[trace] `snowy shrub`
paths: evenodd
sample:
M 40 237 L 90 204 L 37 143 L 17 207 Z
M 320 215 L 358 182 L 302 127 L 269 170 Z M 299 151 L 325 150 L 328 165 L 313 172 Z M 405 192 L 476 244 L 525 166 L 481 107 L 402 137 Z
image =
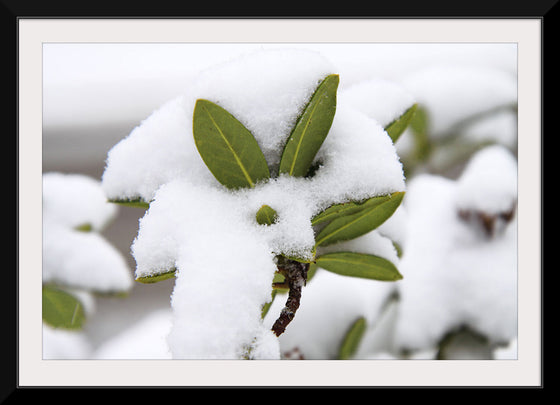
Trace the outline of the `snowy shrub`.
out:
M 302 298 L 302 306 L 290 327 L 279 339 L 282 353 L 287 358 L 318 359 L 364 359 L 387 358 L 396 359 L 515 358 L 517 331 L 517 231 L 516 227 L 517 183 L 517 164 L 513 155 L 503 146 L 494 145 L 485 148 L 473 155 L 459 178 L 454 180 L 431 174 L 421 174 L 409 181 L 406 196 L 395 214 L 378 229 L 351 242 L 355 244 L 359 241 L 398 265 L 405 278 L 398 283 L 379 283 L 369 280 L 359 280 L 318 270 Z M 391 241 L 383 236 L 383 232 L 401 243 L 402 257 L 391 249 Z M 279 312 L 281 305 L 275 301 L 269 312 Z
M 501 345 L 507 345 L 517 338 L 517 163 L 515 157 L 503 146 L 494 145 L 483 149 L 473 155 L 457 181 L 430 174 L 419 175 L 409 182 L 404 207 L 407 212 L 406 243 L 400 266 L 407 282 L 398 285 L 399 302 L 397 312 L 393 348 L 398 352 L 437 351 L 445 359 L 445 346 L 455 338 L 477 340 L 491 350 Z
M 310 287 L 316 279 L 308 279 L 308 272 L 323 272 L 367 283 L 400 280 L 394 243 L 379 229 L 401 204 L 405 187 L 402 167 L 393 144 L 411 120 L 417 107 L 411 98 L 399 98 L 397 102 L 387 100 L 383 125 L 356 106 L 363 93 L 336 96 L 340 78 L 331 64 L 317 53 L 298 50 L 277 50 L 252 53 L 202 72 L 182 95 L 161 106 L 109 151 L 101 184 L 110 201 L 147 208 L 131 249 L 136 262 L 136 280 L 147 283 L 176 278 L 171 300 L 173 315 L 168 341 L 172 358 L 280 359 L 279 337 L 293 318 L 308 280 Z M 288 290 L 288 298 L 271 327 L 266 320 L 276 291 Z
M 52 328 L 80 329 L 85 321 L 87 311 L 92 309 L 93 302 L 91 294 L 113 295 L 126 294 L 132 286 L 132 278 L 123 256 L 100 233 L 116 214 L 116 207 L 108 202 L 101 188 L 100 182 L 84 175 L 56 173 L 52 172 L 43 174 L 43 321 Z

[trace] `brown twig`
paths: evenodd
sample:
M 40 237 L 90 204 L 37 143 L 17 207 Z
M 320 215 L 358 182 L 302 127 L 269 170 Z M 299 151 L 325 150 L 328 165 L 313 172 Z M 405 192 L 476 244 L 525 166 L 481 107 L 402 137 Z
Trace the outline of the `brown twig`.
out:
M 306 283 L 307 277 L 307 272 L 309 268 L 309 263 L 302 263 L 282 257 L 280 257 L 277 264 L 278 268 L 278 272 L 285 276 L 285 283 L 289 287 L 289 291 L 287 301 L 278 318 L 272 327 L 272 330 L 276 336 L 280 336 L 285 330 L 287 326 L 293 319 L 298 308 L 299 308 L 302 288 Z

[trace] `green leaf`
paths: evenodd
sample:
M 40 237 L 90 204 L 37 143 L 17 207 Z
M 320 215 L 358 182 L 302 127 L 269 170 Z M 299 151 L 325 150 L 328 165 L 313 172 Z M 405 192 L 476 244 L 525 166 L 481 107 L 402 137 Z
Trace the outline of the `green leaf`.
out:
M 400 136 L 405 130 L 412 120 L 416 112 L 417 104 L 415 104 L 408 109 L 398 118 L 389 124 L 385 129 L 394 143 L 397 141 Z
M 256 220 L 258 224 L 263 225 L 271 225 L 275 223 L 277 221 L 278 217 L 277 213 L 274 209 L 267 205 L 263 205 L 258 211 L 256 214 Z
M 328 271 L 341 275 L 383 281 L 395 281 L 403 278 L 394 264 L 386 259 L 373 255 L 361 253 L 347 252 L 334 252 L 321 255 L 316 258 L 316 265 Z
M 318 267 L 315 262 L 311 262 L 307 274 L 307 283 L 309 283 L 316 273 L 318 269 Z
M 427 110 L 419 107 L 410 124 L 414 138 L 413 137 L 414 149 L 414 159 L 420 162 L 424 162 L 428 160 L 433 150 L 433 146 L 429 134 L 429 129 L 430 123 Z
M 166 271 L 161 272 L 153 275 L 141 277 L 137 277 L 135 281 L 146 284 L 150 284 L 165 280 L 176 277 L 176 270 L 174 267 L 173 269 Z
M 352 239 L 365 234 L 371 231 L 379 226 L 389 218 L 395 211 L 402 201 L 405 192 L 396 192 L 386 196 L 374 197 L 359 206 L 357 211 L 353 210 L 344 211 L 338 215 L 317 234 L 316 239 L 316 246 L 324 246 L 341 241 Z
M 283 151 L 278 172 L 294 176 L 302 177 L 307 175 L 314 159 L 318 151 L 325 139 L 330 129 L 334 118 L 336 107 L 336 93 L 339 82 L 339 75 L 333 74 L 326 77 L 320 84 L 315 91 L 292 131 Z
M 45 323 L 55 328 L 74 329 L 81 329 L 85 320 L 85 312 L 82 303 L 72 295 L 59 288 L 49 285 L 44 285 L 42 289 L 42 318 Z
M 91 232 L 93 228 L 91 224 L 89 223 L 84 223 L 73 228 L 76 230 L 82 232 Z
M 360 211 L 366 208 L 364 204 L 368 202 L 373 203 L 381 197 L 374 197 L 365 201 L 355 202 L 347 202 L 333 205 L 329 207 L 312 218 L 312 225 L 316 225 L 325 222 L 331 221 L 337 218 L 344 216 L 350 215 Z
M 134 199 L 110 199 L 108 200 L 109 202 L 125 206 L 140 208 L 147 209 L 149 208 L 149 202 L 144 201 L 141 197 Z
M 403 249 L 401 245 L 395 241 L 392 241 L 392 243 L 396 251 L 398 257 L 401 258 L 403 254 Z
M 253 135 L 236 118 L 223 108 L 207 100 L 199 99 L 195 105 L 193 116 L 193 133 L 196 146 L 203 160 L 216 179 L 225 186 L 233 189 L 245 187 L 252 188 L 259 181 L 269 178 L 270 174 L 266 160 Z
M 352 324 L 347 332 L 344 337 L 341 345 L 339 351 L 338 359 L 342 360 L 346 360 L 351 358 L 356 352 L 364 334 L 366 330 L 366 320 L 364 317 L 360 317 Z

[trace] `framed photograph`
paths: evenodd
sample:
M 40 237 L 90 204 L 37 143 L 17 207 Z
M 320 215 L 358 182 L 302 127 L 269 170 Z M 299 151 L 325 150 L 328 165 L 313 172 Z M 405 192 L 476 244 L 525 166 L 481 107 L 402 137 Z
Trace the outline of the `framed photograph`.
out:
M 67 387 L 542 387 L 542 251 L 543 15 L 448 17 L 265 17 L 255 18 L 15 16 L 17 32 L 17 177 L 18 181 L 17 354 L 16 388 Z

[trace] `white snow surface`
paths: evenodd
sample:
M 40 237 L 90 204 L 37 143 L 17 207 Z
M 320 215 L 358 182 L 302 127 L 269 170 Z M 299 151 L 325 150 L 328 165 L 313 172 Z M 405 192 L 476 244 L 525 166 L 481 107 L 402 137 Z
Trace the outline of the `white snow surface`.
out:
M 185 94 L 163 105 L 110 150 L 102 180 L 104 190 L 110 198 L 121 199 L 141 198 L 152 203 L 141 221 L 138 235 L 131 249 L 137 262 L 136 276 L 148 276 L 173 268 L 178 270 L 172 301 L 174 316 L 169 340 L 173 358 L 239 358 L 247 355 L 256 358 L 280 356 L 277 340 L 272 338 L 260 319 L 261 306 L 270 300 L 271 284 L 275 269 L 273 258 L 278 253 L 310 259 L 314 240 L 310 218 L 332 204 L 400 191 L 405 189 L 402 168 L 390 139 L 379 123 L 351 106 L 338 103 L 332 127 L 316 158 L 322 165 L 313 178 L 273 177 L 252 189 L 228 190 L 214 179 L 198 154 L 192 135 L 192 113 L 197 98 L 206 98 L 226 108 L 252 132 L 263 152 L 274 177 L 283 146 L 295 121 L 319 82 L 327 75 L 336 72 L 331 64 L 318 53 L 291 49 L 280 49 L 251 53 L 202 72 Z M 278 212 L 278 222 L 270 226 L 258 226 L 254 215 L 263 204 L 268 204 Z
M 107 224 L 115 218 L 118 208 L 115 204 L 108 203 L 99 181 L 86 175 L 69 173 L 49 172 L 43 174 L 43 187 L 42 191 L 43 207 L 43 216 L 69 228 L 73 228 L 88 224 L 97 232 L 103 230 Z
M 350 105 L 357 110 L 362 112 L 369 117 L 374 119 L 381 125 L 385 127 L 402 114 L 415 103 L 415 98 L 401 85 L 394 81 L 383 79 L 369 79 L 347 87 L 340 92 L 339 97 L 341 104 Z
M 499 155 L 502 159 L 492 159 L 494 170 L 506 172 L 504 183 L 515 176 L 516 168 L 509 158 L 502 155 L 503 151 L 493 147 L 483 150 L 474 156 L 461 179 L 455 181 L 428 174 L 419 175 L 408 183 L 408 191 L 403 203 L 408 216 L 406 244 L 399 268 L 404 278 L 398 285 L 400 300 L 395 334 L 396 346 L 413 350 L 427 350 L 435 347 L 444 334 L 462 326 L 467 326 L 487 337 L 490 342 L 508 342 L 517 336 L 517 226 L 516 216 L 492 237 L 486 237 L 475 224 L 463 220 L 458 216 L 457 195 L 463 195 L 464 187 L 472 193 L 474 202 L 483 204 L 494 201 L 492 207 L 503 206 L 504 195 L 500 186 L 487 188 L 484 181 L 479 182 L 482 192 L 478 192 L 474 183 L 465 182 L 485 157 Z M 508 199 L 508 211 L 515 201 Z
M 51 282 L 74 288 L 102 292 L 128 291 L 132 286 L 132 278 L 124 257 L 99 232 L 115 216 L 115 207 L 106 200 L 100 182 L 87 176 L 78 174 L 44 173 L 43 178 L 43 267 L 42 271 L 43 283 Z M 89 232 L 78 231 L 74 228 L 89 223 L 93 229 Z
M 459 209 L 472 210 L 493 214 L 497 214 L 511 210 L 517 201 L 517 162 L 514 156 L 504 147 L 496 145 L 484 149 L 472 157 L 457 183 L 456 204 Z

